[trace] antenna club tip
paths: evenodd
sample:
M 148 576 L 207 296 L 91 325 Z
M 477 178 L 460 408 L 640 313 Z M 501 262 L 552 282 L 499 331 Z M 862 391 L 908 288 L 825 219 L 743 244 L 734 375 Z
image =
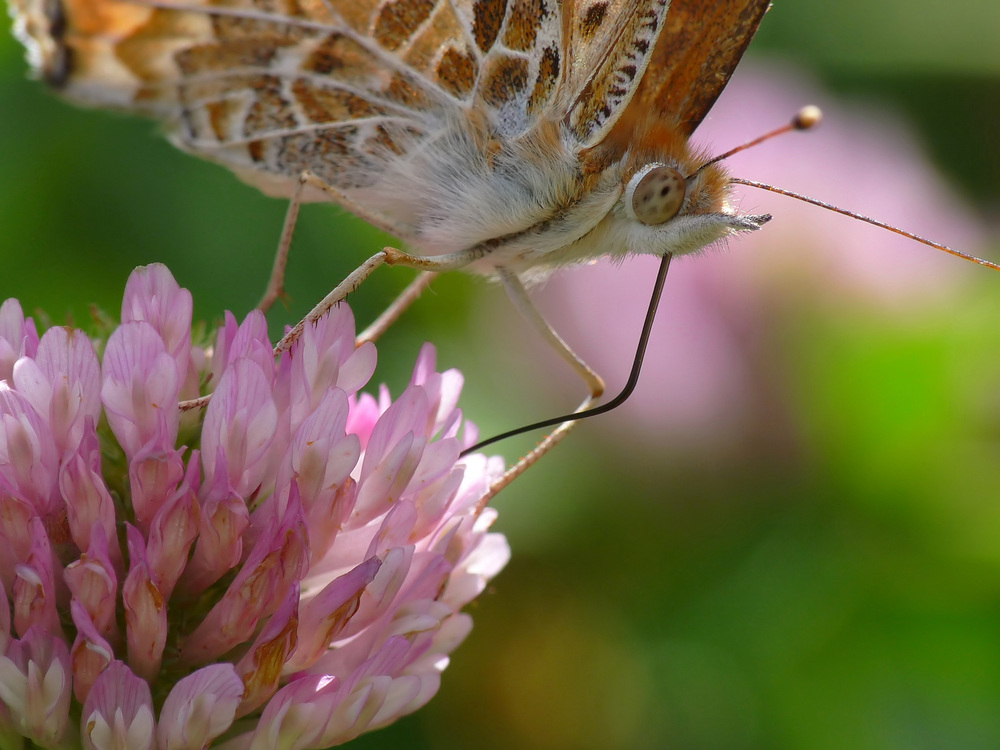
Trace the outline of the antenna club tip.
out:
M 817 126 L 822 120 L 822 112 L 819 107 L 812 105 L 808 105 L 799 110 L 792 121 L 792 126 L 798 130 L 806 130 Z

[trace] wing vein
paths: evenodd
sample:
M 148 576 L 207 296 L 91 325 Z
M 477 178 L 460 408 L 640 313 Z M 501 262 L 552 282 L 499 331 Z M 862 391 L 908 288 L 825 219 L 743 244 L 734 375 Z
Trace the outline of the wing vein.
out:
M 365 36 L 357 33 L 345 23 L 341 26 L 257 11 L 250 11 L 243 9 L 199 6 L 181 3 L 161 2 L 154 0 L 130 0 L 131 4 L 157 8 L 165 10 L 231 17 L 288 26 L 340 34 L 354 42 L 373 55 L 384 65 L 394 72 L 401 73 L 411 81 L 414 77 L 412 69 L 395 55 L 388 52 Z M 423 87 L 438 98 L 439 102 L 458 107 L 462 107 L 464 103 L 428 78 L 421 76 L 419 80 Z
M 371 124 L 396 123 L 411 124 L 402 118 L 388 117 L 368 117 L 351 120 L 317 123 L 299 127 L 266 131 L 242 138 L 216 142 L 188 139 L 184 140 L 185 146 L 205 151 L 216 151 L 260 141 L 265 141 L 324 130 L 339 130 L 362 125 Z

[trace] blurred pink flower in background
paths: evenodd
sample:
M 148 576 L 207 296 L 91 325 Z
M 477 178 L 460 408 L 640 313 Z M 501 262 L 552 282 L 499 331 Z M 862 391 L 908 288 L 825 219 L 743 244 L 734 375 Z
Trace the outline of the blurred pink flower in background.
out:
M 275 363 L 262 314 L 253 311 L 241 326 L 228 314 L 212 349 L 191 345 L 192 300 L 164 267 L 154 265 L 134 271 L 126 287 L 121 324 L 102 345 L 77 330 L 53 327 L 40 336 L 15 299 L 0 307 L 0 586 L 0 747 L 22 746 L 22 736 L 43 747 L 201 748 L 214 741 L 227 748 L 322 747 L 338 744 L 418 709 L 435 694 L 449 655 L 468 634 L 472 620 L 460 611 L 505 564 L 510 554 L 504 536 L 487 531 L 497 514 L 476 506 L 504 463 L 481 455 L 458 456 L 477 436 L 456 406 L 463 379 L 457 371 L 436 372 L 434 348 L 423 348 L 408 388 L 394 402 L 383 387 L 378 398 L 358 392 L 375 370 L 374 345 L 355 346 L 354 319 L 346 304 L 334 309 Z M 215 386 L 205 414 L 180 411 L 177 401 L 198 396 L 199 382 Z
M 879 314 L 904 315 L 916 304 L 922 308 L 952 298 L 975 268 L 952 257 L 887 232 L 804 203 L 748 187 L 734 186 L 733 204 L 745 213 L 773 213 L 774 219 L 759 232 L 730 240 L 729 246 L 674 260 L 638 387 L 628 403 L 604 419 L 600 433 L 608 430 L 618 439 L 660 446 L 660 439 L 676 444 L 717 446 L 743 434 L 752 418 L 747 404 L 774 398 L 773 372 L 760 341 L 782 316 L 793 315 L 802 303 L 838 310 L 860 303 L 879 308 Z M 731 158 L 726 165 L 733 175 L 766 182 L 866 214 L 969 252 L 982 245 L 984 232 L 931 166 L 913 136 L 897 118 L 870 106 L 850 106 L 822 92 L 814 82 L 776 67 L 745 60 L 692 142 L 719 153 L 779 126 L 805 104 L 819 104 L 826 119 L 814 132 L 790 134 Z M 608 380 L 611 393 L 622 384 L 631 361 L 658 261 L 653 258 L 634 258 L 619 265 L 605 262 L 560 271 L 531 293 L 546 317 L 580 354 Z M 584 393 L 583 386 L 561 362 L 542 353 L 534 377 L 554 384 L 552 394 Z M 545 348 L 510 310 L 505 328 L 540 353 Z

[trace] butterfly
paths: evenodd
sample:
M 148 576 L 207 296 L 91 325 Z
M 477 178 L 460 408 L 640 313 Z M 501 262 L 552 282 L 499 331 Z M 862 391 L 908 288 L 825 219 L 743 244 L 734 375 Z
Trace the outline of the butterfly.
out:
M 50 84 L 81 103 L 134 110 L 162 119 L 170 139 L 182 149 L 224 165 L 269 194 L 289 197 L 302 173 L 311 172 L 331 189 L 307 193 L 310 200 L 339 199 L 369 222 L 402 239 L 415 255 L 465 255 L 472 270 L 528 273 L 605 254 L 685 252 L 758 223 L 727 208 L 725 175 L 717 167 L 695 174 L 704 157 L 690 152 L 686 141 L 719 95 L 768 6 L 767 0 L 592 0 L 586 3 L 551 0 L 201 0 L 14 0 L 17 34 L 28 47 L 30 60 Z
M 770 217 L 739 214 L 728 203 L 729 180 L 723 169 L 689 146 L 689 138 L 722 91 L 768 8 L 766 0 L 79 0 L 13 0 L 16 32 L 41 76 L 68 97 L 82 103 L 136 111 L 160 119 L 170 140 L 184 150 L 222 164 L 269 195 L 335 202 L 404 242 L 408 253 L 393 260 L 432 271 L 457 268 L 500 277 L 516 305 L 599 395 L 604 384 L 545 323 L 524 292 L 523 282 L 543 277 L 555 268 L 600 257 L 642 253 L 666 257 L 692 251 L 734 234 L 758 229 Z

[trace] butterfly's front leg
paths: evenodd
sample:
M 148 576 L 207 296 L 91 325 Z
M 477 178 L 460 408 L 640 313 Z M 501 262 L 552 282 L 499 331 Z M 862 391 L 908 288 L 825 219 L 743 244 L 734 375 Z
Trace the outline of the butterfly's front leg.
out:
M 593 407 L 605 390 L 605 383 L 598 373 L 577 355 L 545 319 L 531 300 L 517 275 L 505 268 L 498 268 L 497 272 L 504 285 L 510 300 L 526 320 L 573 369 L 583 380 L 590 392 L 573 413 L 584 412 Z M 509 468 L 502 477 L 493 484 L 480 503 L 480 508 L 484 507 L 498 492 L 509 484 L 549 451 L 569 433 L 578 422 L 569 420 L 560 424 L 540 441 L 538 445 Z
M 304 173 L 300 178 L 290 199 L 267 287 L 257 307 L 261 312 L 266 313 L 277 299 L 284 296 L 284 280 L 288 257 L 302 201 L 302 194 L 311 177 L 310 173 Z
M 482 246 L 432 258 L 420 258 L 391 247 L 385 247 L 362 264 L 334 289 L 304 318 L 283 337 L 274 350 L 275 357 L 287 350 L 301 335 L 306 325 L 319 319 L 332 307 L 356 289 L 381 264 L 406 266 L 423 271 L 373 324 L 360 334 L 357 342 L 372 341 L 381 335 L 423 291 L 438 272 L 462 268 L 483 257 L 488 252 Z M 283 293 L 284 273 L 300 207 L 309 189 L 322 192 L 344 208 L 389 234 L 394 234 L 394 225 L 389 220 L 357 205 L 348 196 L 309 171 L 305 171 L 300 176 L 290 200 L 267 289 L 257 307 L 265 313 Z
M 605 389 L 604 381 L 583 359 L 576 354 L 559 334 L 554 330 L 531 300 L 517 275 L 505 268 L 497 268 L 497 272 L 513 305 L 527 321 L 545 340 L 572 368 L 582 379 L 590 391 L 590 397 L 583 403 L 588 405 L 602 395 Z
M 300 207 L 304 200 L 306 190 L 311 189 L 327 195 L 330 199 L 374 226 L 389 234 L 394 234 L 392 222 L 382 216 L 360 207 L 344 193 L 329 184 L 313 173 L 307 170 L 300 175 L 290 199 L 278 245 L 272 270 L 266 290 L 257 308 L 266 313 L 276 300 L 284 294 L 284 278 L 287 261 L 299 214 Z
M 288 350 L 301 335 L 307 325 L 315 322 L 325 315 L 331 308 L 357 289 L 375 269 L 382 265 L 410 267 L 425 272 L 412 283 L 383 315 L 368 329 L 362 333 L 362 340 L 371 340 L 372 335 L 377 337 L 419 294 L 436 273 L 462 268 L 483 257 L 485 253 L 481 248 L 474 248 L 446 255 L 428 258 L 414 256 L 392 247 L 385 247 L 357 268 L 329 293 L 297 324 L 279 341 L 274 350 L 275 357 Z

